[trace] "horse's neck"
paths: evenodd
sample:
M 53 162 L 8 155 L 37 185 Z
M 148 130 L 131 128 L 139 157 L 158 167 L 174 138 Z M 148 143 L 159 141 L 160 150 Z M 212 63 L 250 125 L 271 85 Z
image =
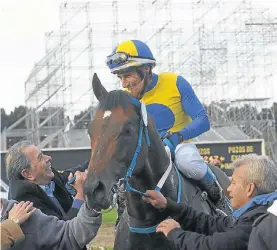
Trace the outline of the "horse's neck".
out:
M 157 185 L 163 174 L 166 170 L 169 164 L 169 161 L 165 152 L 164 148 L 160 148 L 158 144 L 156 148 L 156 146 L 153 141 L 153 143 L 149 149 L 148 159 L 146 159 L 145 164 L 141 173 L 136 175 L 132 182 L 130 179 L 130 184 L 135 188 L 144 192 L 147 190 L 152 189 Z M 156 209 L 142 200 L 142 197 L 134 193 L 127 193 L 127 206 L 128 214 L 134 218 L 138 220 L 149 220 L 156 217 L 155 214 L 157 213 Z
M 154 135 L 152 135 L 151 138 L 151 145 L 149 148 L 148 158 L 150 167 L 154 175 L 158 176 L 162 176 L 162 175 L 166 170 L 169 164 L 169 160 L 167 154 L 163 145 L 161 142 L 160 138 Z
M 156 212 L 155 208 L 143 201 L 141 196 L 137 194 L 132 192 L 128 192 L 127 194 L 126 192 L 126 200 L 127 210 L 129 215 L 137 220 L 141 220 L 146 221 L 151 220 Z M 136 178 L 131 178 L 129 182 L 131 186 L 140 191 L 144 192 L 147 190 L 153 189 L 153 187 L 155 187 L 158 182 L 158 176 L 153 173 L 150 167 L 149 162 L 146 162 L 146 164 L 144 167 L 143 171 L 139 174 L 134 177 Z

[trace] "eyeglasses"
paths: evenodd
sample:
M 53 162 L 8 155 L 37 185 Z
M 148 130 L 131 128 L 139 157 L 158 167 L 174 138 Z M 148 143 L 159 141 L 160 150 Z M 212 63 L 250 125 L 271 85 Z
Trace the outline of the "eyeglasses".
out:
M 150 58 L 135 56 L 131 56 L 127 53 L 123 52 L 117 52 L 113 54 L 108 56 L 106 60 L 106 63 L 107 65 L 111 70 L 113 72 L 119 67 L 123 67 L 126 65 L 137 67 L 137 66 L 146 65 L 150 65 L 153 67 L 155 66 L 156 62 L 154 58 Z M 127 63 L 128 61 L 128 65 Z
M 130 57 L 130 55 L 124 52 L 118 52 L 108 56 L 106 60 L 106 64 L 109 66 L 116 66 L 124 63 L 127 62 Z

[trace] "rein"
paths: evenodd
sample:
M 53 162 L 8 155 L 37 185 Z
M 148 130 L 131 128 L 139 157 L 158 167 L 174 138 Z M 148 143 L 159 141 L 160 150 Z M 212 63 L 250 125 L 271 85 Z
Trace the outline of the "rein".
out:
M 123 180 L 125 185 L 125 192 L 130 191 L 138 194 L 142 196 L 149 197 L 146 193 L 140 191 L 132 187 L 129 183 L 129 178 L 131 177 L 136 166 L 136 161 L 141 149 L 142 144 L 143 132 L 145 136 L 148 146 L 150 146 L 150 141 L 148 133 L 148 127 L 147 129 L 148 122 L 147 113 L 145 104 L 130 96 L 130 103 L 141 109 L 140 116 L 141 114 L 139 133 L 136 149 L 126 174 Z M 166 145 L 166 150 L 169 157 L 169 165 L 154 190 L 160 191 L 162 188 L 171 171 L 173 165 L 177 174 L 178 180 L 178 190 L 177 203 L 179 203 L 181 198 L 181 179 L 180 174 L 177 168 L 172 162 L 170 150 Z M 155 232 L 157 225 L 145 228 L 140 228 L 129 226 L 130 231 L 141 234 L 146 234 Z

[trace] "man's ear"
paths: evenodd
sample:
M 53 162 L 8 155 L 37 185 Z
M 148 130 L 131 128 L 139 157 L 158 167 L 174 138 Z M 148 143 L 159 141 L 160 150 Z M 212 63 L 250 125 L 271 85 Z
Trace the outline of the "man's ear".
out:
M 24 179 L 31 181 L 35 180 L 34 179 L 34 178 L 31 171 L 28 169 L 24 169 L 21 171 L 21 175 L 25 178 Z
M 250 199 L 251 198 L 257 195 L 256 192 L 255 184 L 253 183 L 249 183 L 247 186 L 247 195 Z
M 149 66 L 143 66 L 143 70 L 148 73 L 152 72 L 151 71 L 151 67 Z

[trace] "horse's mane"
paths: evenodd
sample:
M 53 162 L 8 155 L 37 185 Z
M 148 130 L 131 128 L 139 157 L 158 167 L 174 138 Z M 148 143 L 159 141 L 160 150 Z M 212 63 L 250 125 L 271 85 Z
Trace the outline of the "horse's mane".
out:
M 108 92 L 106 96 L 99 102 L 98 109 L 104 110 L 110 110 L 117 107 L 122 107 L 123 109 L 127 108 L 128 104 L 130 104 L 129 99 L 129 95 L 127 92 L 120 90 L 114 90 L 109 92 Z

